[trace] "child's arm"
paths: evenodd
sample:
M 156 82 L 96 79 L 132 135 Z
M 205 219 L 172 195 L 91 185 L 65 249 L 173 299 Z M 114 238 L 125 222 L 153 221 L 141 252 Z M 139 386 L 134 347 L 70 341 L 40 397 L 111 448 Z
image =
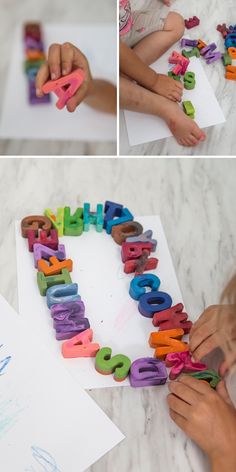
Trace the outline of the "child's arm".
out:
M 69 112 L 74 112 L 78 105 L 83 101 L 95 109 L 109 113 L 116 114 L 116 88 L 110 83 L 104 80 L 93 79 L 87 59 L 78 48 L 68 42 L 62 45 L 54 44 L 49 48 L 48 59 L 41 67 L 36 78 L 36 92 L 39 97 L 43 95 L 42 87 L 49 79 L 54 80 L 69 74 L 74 70 L 78 68 L 83 69 L 85 76 L 85 80 L 74 96 L 67 102 L 67 108 Z
M 161 74 L 157 74 L 154 70 L 145 64 L 135 53 L 132 49 L 127 46 L 122 42 L 120 42 L 120 71 L 131 79 L 134 80 L 147 89 L 158 94 L 170 99 L 174 101 L 181 101 L 183 90 L 183 85 L 169 77 Z

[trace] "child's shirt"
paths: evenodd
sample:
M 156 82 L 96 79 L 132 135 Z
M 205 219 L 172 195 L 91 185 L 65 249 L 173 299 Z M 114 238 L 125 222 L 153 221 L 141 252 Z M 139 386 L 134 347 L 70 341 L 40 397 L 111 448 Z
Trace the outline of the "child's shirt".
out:
M 130 0 L 119 0 L 119 27 L 120 35 L 123 35 L 130 31 L 132 27 L 132 17 Z

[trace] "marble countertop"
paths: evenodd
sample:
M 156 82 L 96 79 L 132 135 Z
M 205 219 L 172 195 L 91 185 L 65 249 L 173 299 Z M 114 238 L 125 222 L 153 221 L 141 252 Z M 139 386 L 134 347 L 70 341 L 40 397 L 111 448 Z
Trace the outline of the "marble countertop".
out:
M 212 86 L 226 119 L 226 124 L 211 127 L 205 130 L 207 135 L 206 141 L 195 148 L 186 148 L 178 145 L 173 137 L 141 145 L 130 147 L 129 144 L 123 112 L 120 115 L 120 155 L 151 155 L 155 156 L 162 155 L 205 155 L 209 156 L 216 155 L 236 155 L 235 125 L 236 119 L 236 85 L 235 81 L 227 81 L 224 77 L 224 67 L 222 61 L 217 62 L 204 67 L 208 78 Z M 207 43 L 216 42 L 222 52 L 225 50 L 222 38 L 220 34 L 216 29 L 216 25 L 224 23 L 229 24 L 236 24 L 235 0 L 229 0 L 223 2 L 220 0 L 193 0 L 189 1 L 183 0 L 172 0 L 172 5 L 171 10 L 179 12 L 187 19 L 195 15 L 199 17 L 201 21 L 199 27 L 191 30 L 186 30 L 192 39 L 196 39 L 196 34 Z M 147 5 L 155 4 L 156 8 L 162 9 L 162 2 L 157 0 L 145 0 Z M 144 0 L 132 0 L 135 9 L 144 4 Z M 167 13 L 170 10 L 163 6 Z
M 16 261 L 14 227 L 14 221 L 32 213 L 41 212 L 47 207 L 56 208 L 66 203 L 73 208 L 88 200 L 94 205 L 107 199 L 123 203 L 136 215 L 160 214 L 167 238 L 187 310 L 191 319 L 195 320 L 206 306 L 217 302 L 224 285 L 234 270 L 236 257 L 235 179 L 236 165 L 235 159 L 187 159 L 102 159 L 20 159 L 2 158 L 0 162 L 0 199 L 2 203 L 0 217 L 0 292 L 14 308 L 18 309 L 17 298 Z M 117 425 L 126 436 L 125 440 L 88 470 L 90 472 L 150 472 L 154 470 L 160 472 L 207 472 L 208 466 L 203 454 L 175 425 L 168 417 L 166 402 L 167 386 L 139 389 L 124 387 L 89 391 L 90 395 Z
M 114 0 L 101 0 L 97 1 L 79 0 L 70 0 L 66 2 L 63 0 L 29 0 L 0 0 L 0 53 L 1 57 L 0 70 L 0 111 L 2 104 L 7 74 L 12 52 L 14 35 L 12 33 L 15 29 L 17 25 L 27 21 L 38 21 L 56 23 L 83 23 L 116 22 L 116 6 Z M 38 140 L 0 140 L 0 155 L 108 155 L 116 155 L 116 143 L 93 143 L 61 141 L 63 142 Z

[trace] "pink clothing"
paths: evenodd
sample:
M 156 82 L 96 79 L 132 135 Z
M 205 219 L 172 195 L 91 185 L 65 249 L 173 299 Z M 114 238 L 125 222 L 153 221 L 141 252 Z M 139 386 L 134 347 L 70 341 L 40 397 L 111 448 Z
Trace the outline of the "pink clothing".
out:
M 127 33 L 131 30 L 132 26 L 132 16 L 131 9 L 130 0 L 119 0 L 119 27 L 120 35 L 123 35 Z

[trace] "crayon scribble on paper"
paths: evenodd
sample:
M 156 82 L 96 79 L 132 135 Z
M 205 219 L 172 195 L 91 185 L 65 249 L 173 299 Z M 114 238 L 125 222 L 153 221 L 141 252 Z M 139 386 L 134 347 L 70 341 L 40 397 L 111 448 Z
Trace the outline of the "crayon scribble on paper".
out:
M 10 430 L 15 424 L 17 420 L 18 414 L 25 409 L 21 406 L 20 408 L 18 401 L 15 399 L 6 399 L 1 394 L 0 399 L 0 440 L 4 435 L 4 434 Z M 7 356 L 0 361 L 0 376 L 4 375 L 7 369 L 8 364 L 11 360 L 11 356 Z M 0 344 L 0 350 L 3 346 L 3 344 Z M 1 393 L 1 387 L 0 390 Z
M 16 399 L 6 399 L 2 401 L 0 399 L 0 440 L 17 422 L 19 414 L 25 410 L 24 406 L 19 404 L 19 401 Z
M 25 469 L 25 472 L 61 472 L 56 463 L 54 458 L 45 450 L 35 446 L 32 446 L 31 449 L 32 455 L 35 460 L 40 466 L 40 468 L 39 469 L 37 465 L 30 466 L 30 468 Z
M 0 363 L 0 376 L 4 374 L 8 365 L 11 360 L 11 356 L 7 356 L 1 360 Z M 4 347 L 3 346 L 3 345 L 4 344 L 0 345 L 0 348 Z

